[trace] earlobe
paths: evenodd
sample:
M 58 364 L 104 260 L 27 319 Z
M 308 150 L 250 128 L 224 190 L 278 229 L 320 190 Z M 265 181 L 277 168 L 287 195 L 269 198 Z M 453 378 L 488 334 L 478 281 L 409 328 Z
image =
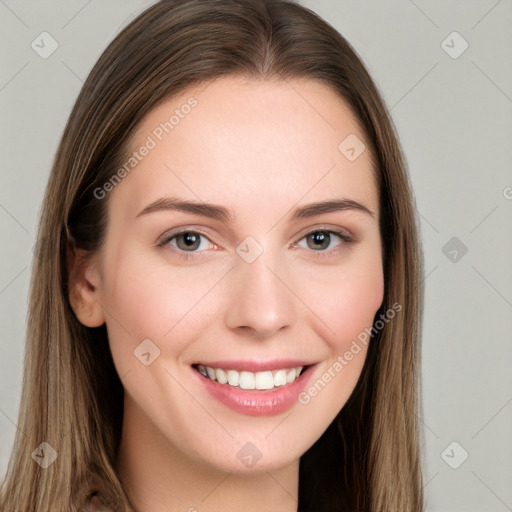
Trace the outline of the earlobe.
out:
M 99 327 L 105 323 L 105 318 L 103 309 L 97 297 L 98 293 L 98 286 L 100 282 L 100 276 L 98 271 L 91 256 L 87 256 L 77 249 L 68 246 L 67 256 L 68 264 L 68 279 L 69 301 L 72 308 L 78 320 L 87 327 Z
M 105 319 L 103 309 L 93 293 L 85 286 L 81 285 L 76 294 L 76 301 L 72 299 L 70 293 L 70 302 L 77 318 L 82 324 L 88 327 L 99 327 L 105 323 Z

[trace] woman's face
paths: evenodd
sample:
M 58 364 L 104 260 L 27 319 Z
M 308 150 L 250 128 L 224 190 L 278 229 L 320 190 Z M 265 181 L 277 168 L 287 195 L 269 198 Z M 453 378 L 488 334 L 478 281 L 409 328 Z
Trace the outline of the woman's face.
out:
M 276 469 L 296 461 L 323 433 L 352 393 L 364 363 L 366 346 L 355 339 L 371 325 L 384 296 L 378 196 L 369 150 L 363 150 L 363 134 L 343 101 L 327 87 L 312 81 L 253 82 L 231 76 L 188 91 L 154 109 L 141 124 L 131 142 L 132 161 L 95 195 L 108 201 L 109 220 L 104 245 L 86 274 L 97 311 L 95 323 L 106 322 L 113 359 L 125 390 L 125 423 L 154 436 L 163 452 L 174 453 L 224 471 L 235 472 Z

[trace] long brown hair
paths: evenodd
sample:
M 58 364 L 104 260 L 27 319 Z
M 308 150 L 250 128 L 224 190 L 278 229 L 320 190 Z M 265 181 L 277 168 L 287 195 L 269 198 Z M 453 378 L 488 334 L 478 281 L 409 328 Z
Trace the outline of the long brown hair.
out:
M 362 128 L 374 160 L 380 195 L 380 211 L 385 287 L 384 301 L 374 321 L 398 304 L 402 311 L 373 332 L 363 370 L 352 396 L 323 435 L 300 459 L 298 510 L 316 512 L 350 510 L 378 512 L 423 510 L 418 410 L 419 365 L 422 306 L 422 262 L 414 203 L 402 153 L 391 121 L 377 89 L 357 54 L 340 34 L 312 12 L 288 0 L 164 0 L 153 5 L 127 26 L 106 49 L 87 79 L 67 123 L 52 170 L 43 205 L 32 277 L 23 386 L 18 432 L 0 498 L 1 511 L 32 512 L 79 510 L 87 492 L 97 490 L 118 511 L 132 510 L 115 469 L 123 416 L 123 389 L 111 358 L 105 326 L 90 329 L 79 323 L 68 301 L 68 252 L 70 248 L 92 254 L 101 246 L 105 232 L 107 200 L 97 200 L 93 191 L 108 181 L 124 161 L 132 133 L 153 107 L 189 87 L 231 74 L 266 80 L 313 79 L 331 87 L 348 104 Z M 35 463 L 31 454 L 44 441 L 57 451 L 57 460 L 45 470 Z

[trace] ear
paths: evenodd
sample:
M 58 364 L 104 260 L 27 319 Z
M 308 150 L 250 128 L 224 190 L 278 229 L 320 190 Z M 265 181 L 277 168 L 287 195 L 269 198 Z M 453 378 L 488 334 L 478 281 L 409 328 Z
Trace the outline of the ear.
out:
M 87 327 L 99 327 L 105 323 L 105 317 L 103 309 L 97 298 L 99 285 L 101 284 L 101 275 L 95 263 L 94 257 L 86 254 L 82 251 L 68 244 L 67 253 L 69 302 L 78 320 Z

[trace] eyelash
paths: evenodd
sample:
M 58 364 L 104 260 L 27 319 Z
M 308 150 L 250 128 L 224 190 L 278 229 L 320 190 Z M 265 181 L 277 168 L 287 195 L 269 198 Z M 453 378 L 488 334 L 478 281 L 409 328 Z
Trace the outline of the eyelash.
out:
M 330 229 L 317 228 L 303 235 L 298 241 L 293 243 L 293 247 L 296 248 L 298 243 L 311 235 L 319 232 L 337 236 L 341 241 L 342 244 L 352 244 L 354 240 L 351 235 Z M 174 239 L 186 233 L 196 234 L 206 238 L 211 243 L 215 243 L 210 240 L 207 234 L 197 230 L 187 229 L 183 229 L 167 236 L 156 245 L 159 247 L 163 247 L 169 244 Z M 186 261 L 199 256 L 203 251 L 185 251 L 173 247 L 173 250 L 177 253 L 179 257 Z M 314 257 L 325 258 L 334 256 L 337 254 L 332 254 L 340 250 L 338 245 L 334 250 L 320 250 L 316 251 L 312 249 L 309 252 L 313 253 Z

